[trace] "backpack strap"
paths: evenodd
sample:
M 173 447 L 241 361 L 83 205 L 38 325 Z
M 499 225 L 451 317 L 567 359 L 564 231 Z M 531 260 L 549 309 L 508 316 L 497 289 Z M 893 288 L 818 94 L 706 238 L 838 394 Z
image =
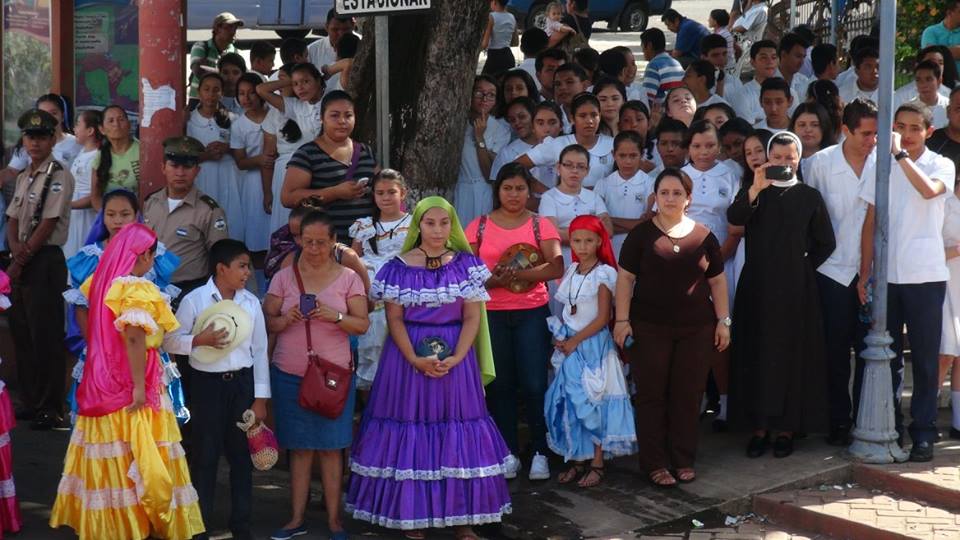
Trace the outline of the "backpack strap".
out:
M 487 215 L 481 215 L 479 219 L 477 234 L 477 242 L 476 240 L 477 248 L 477 253 L 479 254 L 481 244 L 482 244 L 483 237 L 488 217 Z
M 532 218 L 532 223 L 534 235 L 538 250 L 540 248 L 540 244 L 542 240 L 541 234 L 540 223 L 540 217 L 538 214 L 534 214 Z

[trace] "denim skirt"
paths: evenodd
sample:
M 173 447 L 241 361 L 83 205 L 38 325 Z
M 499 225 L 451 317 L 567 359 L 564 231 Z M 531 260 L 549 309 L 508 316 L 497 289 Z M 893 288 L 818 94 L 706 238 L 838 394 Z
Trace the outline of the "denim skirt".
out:
M 299 390 L 302 377 L 286 373 L 271 365 L 271 381 L 272 399 L 276 427 L 275 432 L 280 446 L 285 449 L 304 450 L 335 450 L 349 447 L 352 441 L 353 429 L 353 414 L 355 406 L 356 384 L 356 376 L 352 378 L 347 401 L 343 411 L 337 419 L 330 419 L 303 408 L 298 403 Z

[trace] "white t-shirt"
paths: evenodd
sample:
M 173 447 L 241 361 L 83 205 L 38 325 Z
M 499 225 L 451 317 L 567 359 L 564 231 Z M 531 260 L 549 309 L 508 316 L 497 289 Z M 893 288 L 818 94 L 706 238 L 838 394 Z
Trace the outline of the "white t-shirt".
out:
M 589 163 L 590 169 L 587 175 L 583 180 L 583 187 L 592 188 L 600 179 L 609 175 L 612 171 L 614 166 L 613 151 L 613 138 L 607 135 L 600 134 L 597 141 L 592 148 L 587 149 L 590 156 Z M 572 144 L 577 144 L 575 135 L 570 134 L 557 137 L 548 137 L 540 144 L 527 151 L 527 157 L 537 166 L 555 166 L 563 149 Z
M 600 263 L 585 275 L 581 275 L 576 271 L 580 263 L 573 263 L 567 269 L 554 298 L 563 305 L 562 319 L 574 332 L 578 332 L 589 325 L 597 316 L 599 312 L 599 291 L 601 286 L 606 287 L 612 296 L 616 288 L 617 270 L 606 264 Z M 572 313 L 572 308 L 575 304 L 577 308 L 576 313 Z
M 274 108 L 270 108 L 266 117 L 260 127 L 264 132 L 275 136 L 277 141 L 277 150 L 278 156 L 291 156 L 298 148 L 312 139 L 308 133 L 304 133 L 301 127 L 302 136 L 298 139 L 293 141 L 287 141 L 281 130 L 289 119 L 284 113 Z
M 809 157 L 802 166 L 804 182 L 819 191 L 827 207 L 836 240 L 836 248 L 827 260 L 818 268 L 818 272 L 844 286 L 848 286 L 859 272 L 861 253 L 860 243 L 862 226 L 867 210 L 867 204 L 862 195 L 868 184 L 872 185 L 875 180 L 876 152 L 872 153 L 866 160 L 862 173 L 858 178 L 843 154 L 842 144 L 838 144 L 822 150 Z
M 302 101 L 294 97 L 284 97 L 284 112 L 287 117 L 296 121 L 302 131 L 304 138 L 308 141 L 313 139 L 319 135 L 322 126 L 321 101 L 312 104 L 308 102 Z
M 844 103 L 849 103 L 858 98 L 867 99 L 877 104 L 878 88 L 870 91 L 860 89 L 857 77 L 855 76 L 839 87 L 840 96 Z
M 933 106 L 928 105 L 922 102 L 919 97 L 917 97 L 907 103 L 914 103 L 928 107 L 932 113 L 933 119 L 933 127 L 939 129 L 947 126 L 948 122 L 947 112 L 946 110 L 950 102 L 950 98 L 937 93 L 938 103 Z
M 687 210 L 687 215 L 693 220 L 706 226 L 717 238 L 722 246 L 728 235 L 727 209 L 733 201 L 739 189 L 739 180 L 736 173 L 718 161 L 709 171 L 700 171 L 691 164 L 685 166 L 681 169 L 688 174 L 693 182 L 692 202 Z
M 901 105 L 914 99 L 918 96 L 918 92 L 915 81 L 912 81 L 897 89 L 894 95 L 894 111 Z M 943 96 L 949 98 L 951 89 L 943 84 L 938 89 L 938 93 Z
M 930 282 L 945 282 L 949 280 L 949 272 L 946 263 L 942 234 L 945 212 L 945 201 L 954 188 L 955 178 L 955 166 L 951 160 L 929 150 L 924 150 L 915 165 L 929 177 L 943 182 L 947 192 L 932 199 L 925 199 L 912 185 L 902 170 L 901 165 L 894 161 L 889 180 L 889 195 L 890 211 L 889 215 L 888 280 L 892 284 L 914 284 Z M 875 204 L 875 182 L 868 182 L 861 196 L 868 204 Z
M 734 109 L 738 116 L 745 119 L 752 124 L 756 124 L 765 118 L 765 113 L 762 108 L 760 100 L 761 84 L 754 79 L 751 80 L 736 88 L 735 92 L 731 92 L 732 88 L 725 88 L 725 98 Z M 791 87 L 792 104 L 788 110 L 788 116 L 792 114 L 799 104 L 804 101 L 803 97 L 796 92 L 795 88 Z
M 73 201 L 90 195 L 92 188 L 91 184 L 93 169 L 93 163 L 99 155 L 99 148 L 92 150 L 84 150 L 77 154 L 70 167 L 70 171 L 75 180 L 74 195 Z

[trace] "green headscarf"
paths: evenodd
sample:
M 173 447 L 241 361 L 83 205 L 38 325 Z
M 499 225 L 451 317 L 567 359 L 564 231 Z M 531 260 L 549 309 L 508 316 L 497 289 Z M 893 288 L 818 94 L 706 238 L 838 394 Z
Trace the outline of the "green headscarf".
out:
M 450 236 L 446 244 L 448 249 L 458 252 L 464 252 L 472 254 L 472 250 L 460 223 L 455 208 L 441 196 L 431 196 L 422 200 L 416 205 L 403 247 L 401 252 L 405 253 L 418 246 L 420 238 L 420 225 L 423 215 L 429 210 L 435 208 L 443 208 L 451 218 L 451 227 Z M 496 376 L 492 353 L 488 321 L 485 303 L 481 303 L 481 310 L 480 325 L 474 346 L 480 368 L 483 385 L 487 385 L 494 380 Z

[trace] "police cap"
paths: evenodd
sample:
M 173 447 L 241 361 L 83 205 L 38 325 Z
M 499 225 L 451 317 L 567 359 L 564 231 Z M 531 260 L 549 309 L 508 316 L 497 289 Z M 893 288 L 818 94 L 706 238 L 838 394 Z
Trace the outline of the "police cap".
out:
M 194 166 L 198 164 L 200 155 L 204 150 L 204 146 L 199 141 L 192 137 L 186 136 L 180 137 L 172 137 L 165 140 L 163 145 L 164 151 L 164 159 L 181 165 Z
M 55 117 L 45 111 L 37 109 L 31 109 L 21 115 L 18 121 L 18 126 L 22 134 L 37 135 L 54 135 L 58 122 Z

